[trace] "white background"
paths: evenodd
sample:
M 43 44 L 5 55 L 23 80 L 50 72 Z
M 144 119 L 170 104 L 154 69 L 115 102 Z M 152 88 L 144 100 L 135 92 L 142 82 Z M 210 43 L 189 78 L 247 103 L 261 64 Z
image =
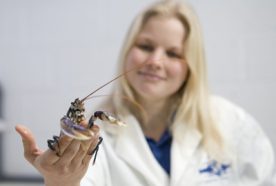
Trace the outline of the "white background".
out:
M 59 120 L 66 112 L 71 102 L 77 97 L 83 97 L 91 91 L 114 77 L 118 53 L 124 36 L 131 21 L 137 12 L 154 0 L 122 0 L 118 1 L 102 0 L 0 0 L 0 83 L 4 94 L 3 105 L 5 130 L 4 134 L 3 147 L 0 152 L 4 159 L 3 168 L 6 174 L 28 176 L 37 175 L 36 171 L 24 160 L 20 139 L 14 130 L 14 126 L 19 123 L 24 124 L 31 128 L 34 133 L 41 148 L 47 148 L 46 141 L 54 134 L 59 134 Z M 258 120 L 276 148 L 276 121 L 275 117 L 276 93 L 276 30 L 276 0 L 190 0 L 198 13 L 202 24 L 205 40 L 210 84 L 213 92 L 228 98 L 243 107 Z M 91 109 L 101 98 L 97 98 L 87 103 L 87 108 Z M 97 94 L 108 94 L 111 85 Z

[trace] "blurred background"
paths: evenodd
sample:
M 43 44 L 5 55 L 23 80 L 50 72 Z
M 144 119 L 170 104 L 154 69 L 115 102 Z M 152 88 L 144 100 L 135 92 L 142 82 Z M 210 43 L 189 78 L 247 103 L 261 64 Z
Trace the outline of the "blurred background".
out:
M 21 140 L 13 128 L 17 124 L 23 124 L 29 127 L 35 134 L 38 144 L 42 148 L 47 148 L 46 140 L 59 133 L 59 120 L 67 111 L 71 102 L 77 97 L 83 97 L 115 76 L 116 64 L 122 41 L 133 18 L 142 9 L 154 1 L 150 0 L 122 0 L 118 1 L 100 0 L 0 0 L 0 184 L 8 186 L 15 182 L 27 185 L 31 182 L 40 185 L 42 180 L 38 173 L 24 160 Z M 276 121 L 275 117 L 276 91 L 276 0 L 190 0 L 198 14 L 202 24 L 206 47 L 206 51 L 210 83 L 213 93 L 221 95 L 231 100 L 244 108 L 258 120 L 272 142 L 274 149 L 276 149 Z M 102 98 L 96 98 L 87 102 L 86 106 L 89 114 Z M 97 93 L 104 95 L 108 94 L 112 84 Z

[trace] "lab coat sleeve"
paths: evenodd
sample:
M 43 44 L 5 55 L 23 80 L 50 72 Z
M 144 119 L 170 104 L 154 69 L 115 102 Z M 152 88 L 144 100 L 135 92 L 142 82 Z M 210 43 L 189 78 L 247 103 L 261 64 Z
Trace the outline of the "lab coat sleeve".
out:
M 238 160 L 240 165 L 239 170 L 240 179 L 244 185 L 257 186 L 268 186 L 272 185 L 272 179 L 274 168 L 274 154 L 272 146 L 269 140 L 259 125 L 254 118 L 253 118 L 248 114 L 242 111 L 241 121 L 242 126 L 239 129 L 242 135 L 240 137 L 238 151 Z

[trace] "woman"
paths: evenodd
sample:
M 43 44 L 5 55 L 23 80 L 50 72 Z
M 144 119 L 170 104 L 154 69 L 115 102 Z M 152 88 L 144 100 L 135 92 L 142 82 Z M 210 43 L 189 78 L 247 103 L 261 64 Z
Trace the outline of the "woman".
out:
M 240 108 L 222 98 L 210 96 L 206 80 L 206 70 L 201 32 L 197 18 L 191 7 L 186 4 L 172 1 L 160 1 L 150 7 L 139 15 L 135 20 L 128 34 L 120 56 L 119 73 L 123 73 L 129 69 L 135 69 L 121 78 L 114 92 L 113 97 L 101 107 L 107 109 L 123 119 L 127 123 L 127 127 L 114 127 L 107 124 L 101 124 L 101 135 L 104 140 L 99 151 L 96 164 L 92 167 L 90 154 L 99 142 L 99 127 L 95 125 L 91 129 L 95 134 L 91 140 L 83 142 L 64 136 L 59 140 L 59 154 L 50 150 L 43 152 L 37 148 L 31 133 L 27 128 L 20 126 L 16 128 L 22 137 L 23 141 L 26 159 L 38 169 L 43 176 L 47 186 L 54 185 L 81 185 L 85 186 L 94 185 L 152 185 L 160 186 L 165 185 L 211 185 L 263 185 L 268 184 L 273 169 L 274 157 L 271 145 L 267 138 L 253 118 Z

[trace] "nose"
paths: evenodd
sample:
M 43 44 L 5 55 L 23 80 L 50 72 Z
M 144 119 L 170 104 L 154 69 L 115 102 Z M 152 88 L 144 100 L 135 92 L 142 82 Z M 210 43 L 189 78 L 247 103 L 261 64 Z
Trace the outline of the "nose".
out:
M 161 58 L 163 58 L 163 54 L 162 50 L 156 50 L 154 51 L 148 56 L 146 64 L 153 67 L 160 67 L 162 63 L 163 59 Z

